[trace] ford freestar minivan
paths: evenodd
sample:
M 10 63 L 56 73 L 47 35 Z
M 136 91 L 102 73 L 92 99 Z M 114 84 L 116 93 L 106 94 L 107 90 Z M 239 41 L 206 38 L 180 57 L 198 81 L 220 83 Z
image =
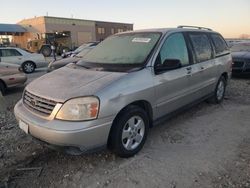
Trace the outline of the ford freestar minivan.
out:
M 227 82 L 231 75 L 231 68 L 232 60 L 230 52 L 224 39 L 220 34 L 209 29 L 199 27 L 195 28 L 182 26 L 171 29 L 156 29 L 127 32 L 114 35 L 106 39 L 90 52 L 78 63 L 72 64 L 45 75 L 34 81 L 26 87 L 22 99 L 15 105 L 15 112 L 20 128 L 37 139 L 56 146 L 62 146 L 67 150 L 72 149 L 80 153 L 105 146 L 109 147 L 113 152 L 122 157 L 130 157 L 137 153 L 143 146 L 146 140 L 149 129 L 155 122 L 189 105 L 208 98 L 217 103 L 222 102 L 225 92 Z

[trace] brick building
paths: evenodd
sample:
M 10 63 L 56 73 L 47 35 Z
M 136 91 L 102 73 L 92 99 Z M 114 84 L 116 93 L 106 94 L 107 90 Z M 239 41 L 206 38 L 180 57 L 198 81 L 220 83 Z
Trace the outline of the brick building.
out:
M 133 24 L 124 23 L 108 22 L 87 20 L 68 18 L 53 17 L 47 16 L 43 16 L 41 17 L 36 17 L 28 19 L 25 19 L 17 23 L 19 25 L 26 29 L 26 32 L 19 36 L 13 36 L 13 43 L 17 44 L 21 47 L 26 48 L 27 42 L 31 40 L 43 38 L 45 34 L 54 34 L 61 33 L 70 37 L 71 43 L 71 48 L 79 46 L 84 43 L 92 41 L 99 41 L 104 39 L 110 35 L 120 32 L 126 31 L 133 30 Z

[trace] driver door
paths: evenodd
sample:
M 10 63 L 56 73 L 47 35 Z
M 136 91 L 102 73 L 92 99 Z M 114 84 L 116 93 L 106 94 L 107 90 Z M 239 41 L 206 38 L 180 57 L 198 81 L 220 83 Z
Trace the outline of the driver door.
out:
M 155 70 L 155 74 L 154 79 L 156 98 L 156 119 L 175 110 L 191 102 L 190 93 L 191 85 L 189 77 L 191 76 L 192 72 L 189 57 L 188 50 L 185 39 L 182 33 L 174 33 L 167 38 L 162 46 L 160 51 L 156 59 L 155 66 L 154 64 Z M 162 63 L 169 59 L 172 60 L 179 60 L 181 64 L 181 67 L 171 70 L 167 70 L 163 72 L 157 72 L 156 67 L 160 64 L 164 64 Z

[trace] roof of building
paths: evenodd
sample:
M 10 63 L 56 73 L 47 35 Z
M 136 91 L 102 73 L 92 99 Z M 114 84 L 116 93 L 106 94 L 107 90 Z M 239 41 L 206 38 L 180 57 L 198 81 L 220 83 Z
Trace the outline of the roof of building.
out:
M 23 33 L 27 31 L 21 26 L 17 24 L 1 24 L 0 22 L 0 33 Z
M 37 16 L 39 17 L 35 17 L 22 20 L 19 22 L 17 23 L 22 23 L 23 21 L 30 20 L 36 20 L 42 18 L 47 19 L 45 18 L 54 19 L 59 19 L 77 21 L 85 21 L 99 23 L 108 23 L 119 24 L 134 25 L 133 23 L 127 23 L 117 22 L 107 21 L 91 20 L 86 19 L 72 18 L 61 17 L 47 16 Z

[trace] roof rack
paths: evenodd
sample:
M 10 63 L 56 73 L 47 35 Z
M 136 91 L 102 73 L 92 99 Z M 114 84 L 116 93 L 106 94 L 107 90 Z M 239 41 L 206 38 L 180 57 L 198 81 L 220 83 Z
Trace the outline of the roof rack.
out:
M 204 27 L 195 26 L 191 26 L 181 25 L 176 28 L 194 28 L 202 30 L 207 30 L 212 31 L 212 29 Z

